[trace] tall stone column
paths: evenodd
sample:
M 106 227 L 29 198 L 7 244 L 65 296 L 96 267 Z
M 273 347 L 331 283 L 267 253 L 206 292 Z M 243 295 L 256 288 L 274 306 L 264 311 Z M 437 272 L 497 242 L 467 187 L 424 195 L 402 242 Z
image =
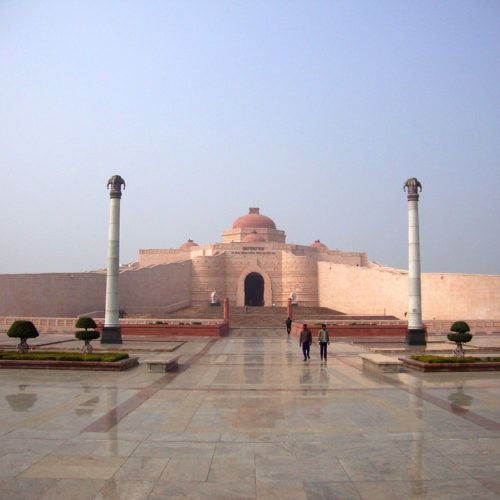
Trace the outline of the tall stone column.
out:
M 425 330 L 422 324 L 421 299 L 421 281 L 420 258 L 419 228 L 418 205 L 419 196 L 418 192 L 422 190 L 422 184 L 415 178 L 409 178 L 404 185 L 404 190 L 408 192 L 408 250 L 409 262 L 408 266 L 409 280 L 409 294 L 408 325 L 405 342 L 409 345 L 426 345 L 425 334 Z
M 125 180 L 118 175 L 114 175 L 108 180 L 107 189 L 111 186 L 110 195 L 110 213 L 109 226 L 108 249 L 107 272 L 106 292 L 105 321 L 101 338 L 101 343 L 122 343 L 122 339 L 119 324 L 119 241 L 120 215 L 120 202 L 122 194 L 121 190 L 122 184 L 125 189 Z

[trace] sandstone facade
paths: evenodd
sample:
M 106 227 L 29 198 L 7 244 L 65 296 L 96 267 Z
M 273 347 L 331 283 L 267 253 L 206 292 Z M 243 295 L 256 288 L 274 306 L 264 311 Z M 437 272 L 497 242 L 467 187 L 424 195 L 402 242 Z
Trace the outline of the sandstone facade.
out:
M 139 251 L 138 261 L 120 269 L 119 280 L 120 307 L 130 314 L 150 314 L 157 315 L 189 305 L 209 305 L 211 292 L 216 291 L 220 301 L 227 296 L 233 305 L 267 306 L 285 306 L 293 293 L 299 306 L 324 306 L 352 315 L 391 315 L 404 320 L 408 305 L 408 275 L 406 271 L 379 266 L 369 262 L 366 253 L 331 250 L 319 241 L 307 246 L 286 243 L 285 231 L 277 230 L 273 220 L 260 214 L 258 208 L 252 208 L 248 215 L 237 218 L 231 229 L 223 231 L 221 244 L 199 245 L 190 239 L 178 249 L 144 249 Z M 0 315 L 73 317 L 91 312 L 96 314 L 104 310 L 106 274 L 102 272 L 33 274 L 25 275 L 0 275 Z M 472 319 L 500 319 L 500 276 L 483 275 L 422 273 L 422 311 L 424 320 L 457 318 Z

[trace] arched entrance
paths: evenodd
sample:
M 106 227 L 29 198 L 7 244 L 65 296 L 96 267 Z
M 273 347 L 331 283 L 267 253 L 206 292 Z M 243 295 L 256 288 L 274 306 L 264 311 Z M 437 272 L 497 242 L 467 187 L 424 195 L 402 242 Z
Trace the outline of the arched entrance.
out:
M 245 306 L 264 306 L 264 279 L 259 273 L 253 272 L 246 276 L 244 283 L 245 301 Z

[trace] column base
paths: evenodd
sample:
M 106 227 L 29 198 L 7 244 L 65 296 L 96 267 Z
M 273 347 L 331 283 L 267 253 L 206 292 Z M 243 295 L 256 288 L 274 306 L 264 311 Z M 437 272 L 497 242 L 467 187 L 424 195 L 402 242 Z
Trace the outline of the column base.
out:
M 418 329 L 406 329 L 405 344 L 410 345 L 421 345 L 426 346 L 427 342 L 425 336 L 426 330 L 422 328 Z
M 114 326 L 110 327 L 102 327 L 101 341 L 100 339 L 101 344 L 122 344 L 121 330 L 119 326 L 117 327 Z

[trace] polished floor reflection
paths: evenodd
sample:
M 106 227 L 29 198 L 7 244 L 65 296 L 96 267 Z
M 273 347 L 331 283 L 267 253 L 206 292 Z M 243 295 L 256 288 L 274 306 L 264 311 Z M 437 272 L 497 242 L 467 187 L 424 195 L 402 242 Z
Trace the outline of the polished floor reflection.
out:
M 170 374 L 148 373 L 145 364 L 124 373 L 28 370 L 3 370 L 0 391 L 0 498 L 5 499 L 154 499 L 175 498 L 210 499 L 410 499 L 492 499 L 500 497 L 500 380 L 496 372 L 443 374 L 406 372 L 380 375 L 363 371 L 359 355 L 368 348 L 345 341 L 330 344 L 328 362 L 321 363 L 317 346 L 312 347 L 311 360 L 304 363 L 297 339 L 285 337 L 284 330 L 240 330 L 224 339 L 197 338 L 176 343 L 175 352 L 181 354 L 179 370 Z M 127 345 L 145 360 L 149 350 L 158 349 L 158 343 L 137 342 Z

